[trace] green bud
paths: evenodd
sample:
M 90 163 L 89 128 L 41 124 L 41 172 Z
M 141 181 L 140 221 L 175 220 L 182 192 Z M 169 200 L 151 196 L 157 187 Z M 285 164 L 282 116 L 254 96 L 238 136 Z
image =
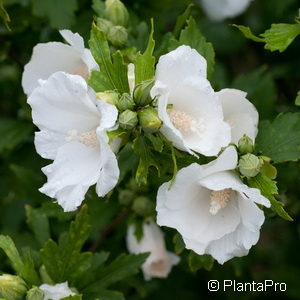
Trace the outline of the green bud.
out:
M 118 101 L 116 105 L 117 105 L 117 108 L 121 111 L 123 111 L 127 109 L 132 110 L 134 108 L 135 104 L 132 98 L 128 93 L 124 93 Z
M 108 34 L 110 29 L 114 26 L 114 24 L 108 20 L 101 18 L 97 18 L 96 23 L 98 27 L 99 27 L 101 31 L 105 33 L 106 36 Z
M 119 98 L 119 94 L 117 92 L 113 91 L 105 91 L 107 92 L 102 92 L 96 93 L 96 98 L 104 101 L 110 104 L 115 105 L 117 104 Z
M 144 196 L 139 196 L 134 200 L 132 208 L 133 210 L 137 215 L 145 217 L 145 216 L 149 216 L 154 208 L 154 204 L 150 201 L 150 199 Z
M 145 132 L 149 133 L 153 133 L 158 131 L 161 126 L 162 123 L 160 119 L 159 118 L 157 111 L 153 108 L 151 107 L 150 107 L 143 109 L 144 110 L 138 112 L 138 114 L 139 122 Z
M 126 206 L 130 205 L 133 200 L 133 199 L 135 195 L 136 194 L 132 191 L 128 190 L 122 190 L 119 192 L 118 199 L 120 204 Z
M 117 47 L 122 46 L 126 44 L 128 37 L 127 29 L 122 26 L 114 26 L 112 27 L 111 27 L 107 35 L 108 40 L 115 46 Z
M 27 287 L 26 284 L 23 279 L 17 276 L 6 274 L 4 274 L 0 276 L 0 294 L 5 298 L 8 300 L 21 300 L 27 291 Z
M 27 300 L 43 300 L 44 298 L 44 292 L 37 287 L 35 287 L 31 289 L 27 292 L 26 299 Z
M 251 153 L 254 151 L 254 146 L 253 142 L 251 138 L 244 134 L 242 138 L 238 141 L 238 147 L 240 151 L 242 154 Z
M 152 102 L 152 99 L 150 95 L 150 92 L 154 84 L 154 80 L 150 79 L 152 80 L 148 80 L 144 81 L 137 85 L 136 86 L 133 93 L 134 100 L 137 105 L 141 106 L 145 106 Z
M 118 25 L 125 26 L 127 25 L 129 19 L 129 15 L 127 10 L 124 4 L 119 0 L 106 0 L 105 3 L 105 9 L 104 14 L 107 19 L 111 21 L 114 25 Z
M 262 160 L 256 156 L 252 154 L 249 153 L 242 156 L 239 161 L 238 167 L 241 174 L 247 177 L 255 177 L 260 171 L 262 164 Z
M 138 124 L 138 120 L 137 113 L 127 109 L 128 110 L 123 111 L 119 116 L 119 123 L 121 128 L 128 130 L 133 129 Z

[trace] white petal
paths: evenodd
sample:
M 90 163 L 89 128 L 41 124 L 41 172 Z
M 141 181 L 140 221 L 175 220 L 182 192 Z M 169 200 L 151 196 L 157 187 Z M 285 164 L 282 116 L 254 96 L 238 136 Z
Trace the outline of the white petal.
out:
M 202 5 L 204 10 L 209 17 L 211 19 L 215 21 L 220 21 L 226 18 L 233 17 L 234 17 L 244 12 L 249 5 L 252 0 L 201 0 Z
M 85 48 L 84 45 L 84 41 L 82 37 L 77 33 L 73 33 L 72 31 L 68 30 L 61 30 L 59 31 L 63 38 L 72 46 L 77 50 L 80 52 L 83 52 Z
M 155 79 L 164 83 L 171 89 L 176 86 L 179 82 L 183 81 L 187 77 L 202 77 L 206 78 L 207 64 L 205 58 L 199 54 L 196 50 L 188 46 L 183 45 L 165 55 L 161 56 L 156 67 L 156 72 Z
M 225 208 L 220 211 L 216 216 L 209 213 L 210 205 L 210 190 L 203 188 L 199 185 L 195 186 L 194 182 L 190 183 L 188 177 L 184 187 L 183 182 L 182 181 L 178 187 L 176 181 L 170 190 L 163 188 L 159 190 L 157 198 L 157 223 L 161 226 L 167 226 L 175 229 L 180 232 L 184 239 L 194 239 L 204 244 L 221 237 L 235 230 L 240 221 L 240 217 L 237 208 L 237 202 L 233 198 Z M 170 204 L 173 200 L 176 206 L 180 201 L 184 204 L 178 209 L 170 209 Z M 176 194 L 171 191 L 174 189 L 178 191 L 181 186 L 181 191 Z
M 129 84 L 130 92 L 130 93 L 132 96 L 135 85 L 135 67 L 133 63 L 129 63 L 131 64 L 128 64 L 128 70 L 127 75 Z
M 99 113 L 100 111 L 101 121 L 99 127 L 99 131 L 104 130 L 112 128 L 115 124 L 118 116 L 118 112 L 117 108 L 113 105 L 109 104 L 102 100 L 97 100 L 96 103 Z
M 83 70 L 88 69 L 82 60 L 80 52 L 79 52 L 71 46 L 58 42 L 49 42 L 51 43 L 39 44 L 34 47 L 32 56 L 30 62 L 25 66 L 22 78 L 22 86 L 26 94 L 30 95 L 34 89 L 38 86 L 38 79 L 47 80 L 51 74 L 59 71 L 63 71 L 70 74 L 79 72 L 77 70 Z
M 58 150 L 65 142 L 65 135 L 44 129 L 40 131 L 35 133 L 35 139 L 34 141 L 36 150 L 39 155 L 44 158 L 49 159 L 55 159 Z
M 33 121 L 40 129 L 47 129 L 59 133 L 66 134 L 71 130 L 76 130 L 80 133 L 86 132 L 96 128 L 99 124 L 100 119 L 100 115 L 94 103 L 95 99 L 90 99 L 86 82 L 81 76 L 67 74 L 62 72 L 57 72 L 52 75 L 43 85 L 35 89 L 34 91 L 28 99 L 28 103 L 31 105 Z
M 263 205 L 270 208 L 270 204 L 269 200 L 262 196 L 259 190 L 254 188 L 251 188 L 244 184 L 242 182 L 235 173 L 226 171 L 223 172 L 220 172 L 212 174 L 199 180 L 199 183 L 203 186 L 211 190 L 215 190 L 216 191 L 225 189 L 230 188 L 235 191 L 239 193 L 243 198 L 248 199 L 253 202 Z
M 118 181 L 120 173 L 116 156 L 113 152 L 108 143 L 108 138 L 105 132 L 101 131 L 98 127 L 97 131 L 97 135 L 99 140 L 100 146 L 100 156 L 99 177 L 97 181 L 96 190 L 98 196 L 103 197 L 115 187 Z
M 100 153 L 99 147 L 88 147 L 76 141 L 72 141 L 60 147 L 53 163 L 42 169 L 46 175 L 48 180 L 46 184 L 39 190 L 52 198 L 56 198 L 58 203 L 64 208 L 64 211 L 71 211 L 76 209 L 81 203 L 84 200 L 85 194 L 90 186 L 96 183 L 99 177 L 101 165 L 99 151 Z
M 69 287 L 67 282 L 63 283 L 61 283 L 54 285 L 43 284 L 38 288 L 40 289 L 44 292 L 44 296 L 43 300 L 59 300 L 65 297 L 75 295 L 75 293 L 71 291 Z
M 251 138 L 254 141 L 258 131 L 257 127 L 259 118 L 257 110 L 254 106 L 250 101 L 246 99 L 246 93 L 239 90 L 233 89 L 224 89 L 217 93 L 221 101 L 223 109 L 225 121 L 231 125 L 231 130 L 232 142 L 237 144 L 239 139 L 245 134 Z

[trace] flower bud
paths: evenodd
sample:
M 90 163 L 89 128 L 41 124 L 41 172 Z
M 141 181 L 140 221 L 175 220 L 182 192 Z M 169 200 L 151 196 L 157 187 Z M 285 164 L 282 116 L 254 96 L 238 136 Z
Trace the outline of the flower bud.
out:
M 150 199 L 144 196 L 139 196 L 134 200 L 132 208 L 133 210 L 137 215 L 145 217 L 145 216 L 149 216 L 154 208 L 154 206 Z
M 127 10 L 124 4 L 119 0 L 106 0 L 105 3 L 105 9 L 104 14 L 107 19 L 111 21 L 114 25 L 118 25 L 125 26 L 127 25 L 129 19 L 129 15 Z
M 152 99 L 150 95 L 150 92 L 154 84 L 154 80 L 150 79 L 152 80 L 147 80 L 142 82 L 135 87 L 134 92 L 133 94 L 135 103 L 140 106 L 145 106 L 152 102 Z
M 127 109 L 128 110 L 123 111 L 119 116 L 119 123 L 121 128 L 128 130 L 133 129 L 138 124 L 138 120 L 137 113 Z
M 114 24 L 108 20 L 101 18 L 97 18 L 96 22 L 98 27 L 99 27 L 101 31 L 105 33 L 106 36 L 108 34 L 110 29 L 114 26 Z
M 241 174 L 247 177 L 255 177 L 260 171 L 262 165 L 262 161 L 256 156 L 252 154 L 249 153 L 242 156 L 239 161 L 238 167 Z
M 17 276 L 6 274 L 4 274 L 0 276 L 0 293 L 2 297 L 7 299 L 8 300 L 21 300 L 27 291 L 27 287 L 26 284 L 23 279 Z
M 252 139 L 248 137 L 248 136 L 244 134 L 240 140 L 238 142 L 238 147 L 240 151 L 242 154 L 251 153 L 254 151 L 254 145 Z
M 27 292 L 26 299 L 27 300 L 43 300 L 44 298 L 44 292 L 37 287 L 35 287 L 31 289 Z
M 108 40 L 115 46 L 117 47 L 122 46 L 126 44 L 128 37 L 127 29 L 122 26 L 114 26 L 112 27 L 111 27 L 107 35 Z
M 135 195 L 136 194 L 132 191 L 128 190 L 122 190 L 119 192 L 118 199 L 120 204 L 126 206 L 130 205 Z
M 140 125 L 141 125 L 143 130 L 148 133 L 153 133 L 158 131 L 161 126 L 162 123 L 160 119 L 159 118 L 157 111 L 153 108 L 152 107 L 148 107 L 143 110 L 138 112 L 138 116 Z
M 124 111 L 124 110 L 128 109 L 130 110 L 134 108 L 135 104 L 132 98 L 128 93 L 124 93 L 118 101 L 116 105 L 117 105 L 117 107 L 120 111 Z
M 114 105 L 118 102 L 119 96 L 119 94 L 117 92 L 113 91 L 105 91 L 107 92 L 102 92 L 96 93 L 97 100 L 98 99 L 105 101 L 107 103 Z

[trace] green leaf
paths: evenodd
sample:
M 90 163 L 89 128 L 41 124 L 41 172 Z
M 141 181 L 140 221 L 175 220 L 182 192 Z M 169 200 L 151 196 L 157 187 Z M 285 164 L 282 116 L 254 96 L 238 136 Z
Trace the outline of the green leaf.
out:
M 96 291 L 87 295 L 87 300 L 125 300 L 125 299 L 122 293 L 115 291 L 108 290 L 99 288 Z
M 77 0 L 63 0 L 65 1 L 57 0 L 45 1 L 37 0 L 31 0 L 32 6 L 32 11 L 34 15 L 42 17 L 47 17 L 49 20 L 52 27 L 57 29 L 61 29 L 70 28 L 75 22 L 75 11 L 78 9 Z
M 269 157 L 276 163 L 280 163 L 288 161 L 297 161 L 300 157 L 300 113 L 287 113 L 278 115 L 276 119 L 272 122 L 268 121 L 264 121 L 260 123 L 258 135 L 256 141 L 256 148 L 258 152 L 265 156 Z
M 106 266 L 101 268 L 95 275 L 96 282 L 90 285 L 84 290 L 84 294 L 85 293 L 97 292 L 101 288 L 106 288 L 112 284 L 122 280 L 139 272 L 139 269 L 149 255 L 147 252 L 142 254 L 135 255 L 131 254 L 127 255 L 126 254 L 122 254 L 115 259 L 112 263 Z
M 70 296 L 62 298 L 60 299 L 62 300 L 82 300 L 82 295 L 72 295 L 74 296 Z
M 175 253 L 178 254 L 182 253 L 182 252 L 185 248 L 185 244 L 182 237 L 179 233 L 176 233 L 173 238 L 174 248 Z
M 129 92 L 129 87 L 127 75 L 127 67 L 124 63 L 123 58 L 120 51 L 115 52 L 111 57 L 109 46 L 104 33 L 93 23 L 91 34 L 91 38 L 89 42 L 90 49 L 96 61 L 99 65 L 101 71 L 93 71 L 91 76 L 89 79 L 89 83 L 93 88 L 97 92 L 103 92 L 108 90 L 117 91 L 121 93 Z
M 202 268 L 208 271 L 210 271 L 213 267 L 214 262 L 214 258 L 212 256 L 208 255 L 199 255 L 192 251 L 190 251 L 188 258 L 188 263 L 191 271 L 194 272 L 195 272 Z
M 92 259 L 92 253 L 88 252 L 80 253 L 82 247 L 89 235 L 91 227 L 89 221 L 89 217 L 87 211 L 87 206 L 83 206 L 79 214 L 71 224 L 69 232 L 60 241 L 58 246 L 53 240 L 48 240 L 41 252 L 41 257 L 47 271 L 47 272 L 53 281 L 58 282 L 68 281 L 72 284 L 86 272 L 90 268 Z
M 21 277 L 27 282 L 31 284 L 39 284 L 39 279 L 36 272 L 34 268 L 34 265 L 32 260 L 31 257 L 26 256 L 24 260 L 21 257 L 12 239 L 8 236 L 0 235 L 0 247 L 5 253 L 9 259 L 13 267 L 17 274 Z
M 151 20 L 151 31 L 150 33 L 147 47 L 144 53 L 142 54 L 139 52 L 137 53 L 135 63 L 135 86 L 143 81 L 148 80 L 153 78 L 155 73 L 155 58 L 153 55 L 154 48 L 155 46 L 155 42 L 153 38 L 154 29 L 153 20 Z
M 191 13 L 191 9 L 193 8 L 194 4 L 192 3 L 190 3 L 186 9 L 183 14 L 178 16 L 176 22 L 175 27 L 173 33 L 173 35 L 176 37 L 174 38 L 178 38 L 181 30 L 182 29 L 189 18 Z
M 261 35 L 264 39 L 265 44 L 266 42 L 265 48 L 271 51 L 275 51 L 278 50 L 279 52 L 283 52 L 293 41 L 300 33 L 300 24 L 272 24 L 270 29 L 269 29 L 262 34 Z
M 30 136 L 33 130 L 33 125 L 30 123 L 21 121 L 6 119 L 1 119 L 0 122 L 0 137 L 1 135 L 0 144 L 0 152 L 4 151 L 5 150 L 11 150 L 21 143 L 27 138 Z
M 35 235 L 41 247 L 42 246 L 43 246 L 45 242 L 50 238 L 49 223 L 47 216 L 39 210 L 38 209 L 34 209 L 30 206 L 26 204 L 25 209 L 26 209 L 27 223 Z
M 187 22 L 187 26 L 181 31 L 179 41 L 174 40 L 169 50 L 170 51 L 176 48 L 181 45 L 187 45 L 195 49 L 203 56 L 204 56 L 207 61 L 207 70 L 208 78 L 211 78 L 214 68 L 215 58 L 215 54 L 214 49 L 211 43 L 206 42 L 206 38 L 202 34 L 199 29 L 194 19 L 191 17 Z
M 146 136 L 148 140 L 149 139 L 153 146 L 154 150 L 158 152 L 162 152 L 164 146 L 164 142 L 163 141 L 160 137 L 161 136 L 156 136 L 155 134 L 147 133 L 144 135 Z
M 8 23 L 11 21 L 9 15 L 5 9 L 3 3 L 3 2 L 4 1 L 0 0 L 0 17 L 3 21 L 7 29 L 10 30 Z
M 256 36 L 253 34 L 250 28 L 245 26 L 241 25 L 232 24 L 232 26 L 237 28 L 242 32 L 245 37 L 254 41 L 259 42 L 264 42 L 264 39 Z
M 278 190 L 277 187 L 276 182 L 272 180 L 266 176 L 260 173 L 257 176 L 250 178 L 247 179 L 248 183 L 249 186 L 260 190 L 263 196 L 270 200 L 271 204 L 271 209 L 281 217 L 286 220 L 290 221 L 294 221 L 293 220 L 284 209 L 283 207 L 283 203 L 277 200 L 274 196 L 274 195 L 278 194 Z
M 139 185 L 147 184 L 147 180 L 149 169 L 152 166 L 156 168 L 158 172 L 159 170 L 159 166 L 155 159 L 153 154 L 149 146 L 150 146 L 148 141 L 145 137 L 141 136 L 138 136 L 133 142 L 132 146 L 134 151 L 138 156 L 139 154 L 139 162 L 138 167 L 136 173 L 136 180 Z
M 300 106 L 300 91 L 298 91 L 297 96 L 295 100 L 295 104 L 298 106 Z

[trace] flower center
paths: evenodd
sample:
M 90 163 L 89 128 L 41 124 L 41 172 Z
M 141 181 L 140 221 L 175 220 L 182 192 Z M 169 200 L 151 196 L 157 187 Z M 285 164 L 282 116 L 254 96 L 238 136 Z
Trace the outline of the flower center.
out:
M 167 110 L 170 119 L 172 123 L 177 129 L 186 133 L 191 131 L 196 133 L 201 134 L 205 131 L 205 127 L 204 120 L 200 118 L 201 119 L 195 119 L 194 117 L 187 113 L 183 111 L 172 108 Z
M 158 274 L 156 273 L 160 274 L 165 272 L 166 267 L 165 260 L 161 259 L 158 260 L 151 263 L 151 268 L 152 272 Z
M 82 64 L 80 65 L 76 68 L 74 70 L 71 74 L 74 75 L 78 75 L 84 78 L 85 79 L 87 79 L 89 76 L 89 71 L 86 65 Z
M 209 211 L 212 215 L 216 215 L 220 209 L 225 208 L 227 205 L 229 201 L 231 194 L 232 190 L 229 188 L 227 189 L 225 189 L 217 191 L 211 191 L 210 198 L 210 207 Z
M 78 134 L 77 130 L 73 129 L 68 132 L 68 134 L 65 138 L 65 139 L 67 142 L 75 140 L 89 147 L 93 147 L 94 148 L 98 146 L 99 144 L 99 143 L 96 132 L 97 131 L 93 130 L 88 132 L 85 132 L 79 135 Z

